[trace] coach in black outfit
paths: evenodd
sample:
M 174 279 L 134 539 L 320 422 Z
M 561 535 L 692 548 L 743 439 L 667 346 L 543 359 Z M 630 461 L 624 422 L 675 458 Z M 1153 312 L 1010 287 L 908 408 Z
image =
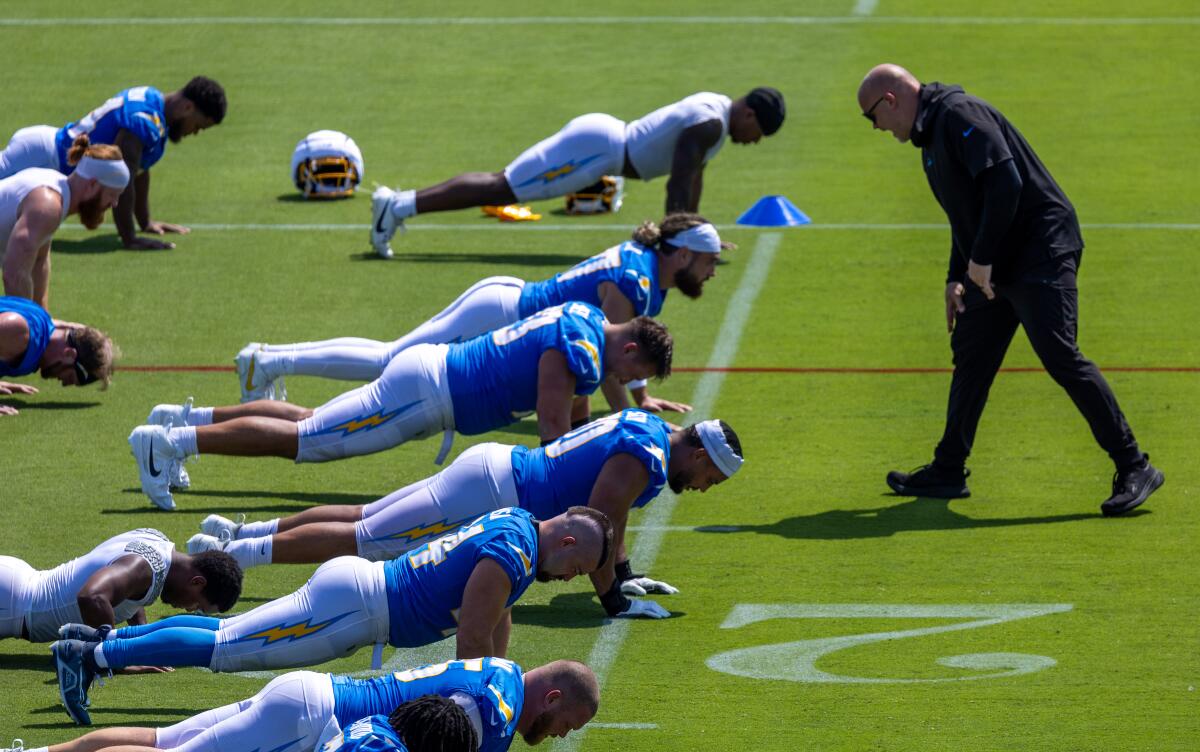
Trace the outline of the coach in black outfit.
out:
M 1116 466 L 1111 497 L 1100 505 L 1104 516 L 1121 515 L 1141 505 L 1163 482 L 1163 476 L 1140 450 L 1112 392 L 1096 365 L 1082 355 L 1076 343 L 1077 301 L 1076 275 L 1084 244 L 1074 208 L 1019 131 L 994 107 L 954 86 L 932 83 L 923 85 L 906 69 L 885 63 L 869 71 L 858 91 L 858 103 L 873 126 L 921 149 L 922 164 L 934 195 L 946 213 L 953 233 L 945 297 L 954 366 L 945 430 L 931 463 L 910 473 L 889 472 L 886 483 L 898 494 L 944 498 L 968 497 L 965 465 L 991 385 L 1018 325 L 1023 326 L 1037 355 L 1050 375 L 1065 389 Z

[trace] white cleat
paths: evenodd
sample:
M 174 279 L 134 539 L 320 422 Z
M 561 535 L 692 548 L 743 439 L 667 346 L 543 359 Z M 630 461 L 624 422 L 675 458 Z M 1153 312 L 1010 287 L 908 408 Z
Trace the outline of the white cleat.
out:
M 240 513 L 236 522 L 220 515 L 210 514 L 200 523 L 200 531 L 207 536 L 211 536 L 219 539 L 223 537 L 229 540 L 235 540 L 238 536 L 238 532 L 244 523 L 245 515 Z
M 282 379 L 272 380 L 267 378 L 257 363 L 257 353 L 266 346 L 261 343 L 250 343 L 241 350 L 235 358 L 235 362 L 242 394 L 241 402 L 245 403 L 258 400 L 286 399 L 286 392 Z
M 193 397 L 189 396 L 183 404 L 159 404 L 152 409 L 147 418 L 146 424 L 163 426 L 168 428 L 175 427 L 186 427 L 187 419 L 193 406 Z
M 170 489 L 170 465 L 178 460 L 175 449 L 171 444 L 165 427 L 156 425 L 144 425 L 134 429 L 128 440 L 138 466 L 142 489 L 152 503 L 162 509 L 170 511 L 176 508 Z
M 208 551 L 223 551 L 230 539 L 199 533 L 192 536 L 187 542 L 186 546 L 188 554 L 193 555 Z
M 174 460 L 169 468 L 169 486 L 171 490 L 188 490 L 190 487 L 190 477 L 184 466 L 185 460 Z
M 392 201 L 396 192 L 385 186 L 381 186 L 372 193 L 372 223 L 370 233 L 371 244 L 377 254 L 382 258 L 389 259 L 393 257 L 393 252 L 390 246 L 390 242 L 398 228 L 403 228 L 403 222 L 396 219 L 391 209 Z

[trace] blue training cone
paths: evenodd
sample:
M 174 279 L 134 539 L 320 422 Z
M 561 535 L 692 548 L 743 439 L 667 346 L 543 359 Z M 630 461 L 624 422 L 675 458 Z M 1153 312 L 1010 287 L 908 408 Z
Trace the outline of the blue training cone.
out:
M 761 198 L 737 219 L 736 224 L 741 225 L 767 227 L 790 226 L 797 226 L 811 224 L 811 219 L 806 215 L 788 199 L 781 195 L 769 195 Z

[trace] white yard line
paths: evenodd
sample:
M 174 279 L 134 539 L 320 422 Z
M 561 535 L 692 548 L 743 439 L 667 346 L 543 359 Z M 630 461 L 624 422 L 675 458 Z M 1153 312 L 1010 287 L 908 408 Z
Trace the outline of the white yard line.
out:
M 561 224 L 532 222 L 518 223 L 497 223 L 491 224 L 414 224 L 407 226 L 410 231 L 438 231 L 461 232 L 490 231 L 580 231 L 627 232 L 631 226 L 626 223 L 595 223 Z M 192 230 L 209 231 L 254 231 L 301 232 L 332 231 L 363 233 L 365 246 L 368 223 L 199 223 L 187 224 Z M 807 225 L 787 229 L 805 231 L 948 231 L 948 225 L 943 223 L 832 223 Z M 1157 223 L 1081 223 L 1083 230 L 1155 230 L 1200 231 L 1200 223 Z M 781 228 L 744 226 L 733 224 L 716 224 L 719 231 L 740 230 L 778 232 Z M 89 232 L 85 227 L 71 223 L 59 228 L 58 233 Z M 116 231 L 113 225 L 104 225 L 96 231 Z M 399 248 L 404 241 L 398 240 Z
M 124 17 L 74 17 L 14 18 L 0 19 L 0 27 L 177 26 L 366 26 L 370 27 L 459 26 L 495 27 L 500 26 L 598 25 L 738 25 L 824 26 L 863 24 L 950 26 L 960 25 L 993 26 L 1200 26 L 1200 16 L 1130 17 L 973 17 L 852 15 L 848 16 L 598 16 L 492 17 Z M 875 5 L 869 0 L 859 0 L 858 5 Z
M 755 301 L 765 283 L 770 266 L 782 240 L 782 234 L 775 232 L 760 235 L 748 260 L 746 269 L 726 308 L 726 313 L 707 365 L 713 368 L 727 368 L 733 361 Z M 645 513 L 634 551 L 638 569 L 652 570 L 677 501 L 676 495 L 665 489 Z M 587 661 L 603 686 L 632 625 L 629 619 L 609 619 L 602 627 Z M 721 386 L 726 374 L 722 372 L 705 372 L 698 383 L 692 400 L 693 408 L 689 422 L 706 419 L 711 415 Z M 555 744 L 555 751 L 574 751 L 582 740 L 587 726 Z M 650 623 L 638 628 L 654 628 Z

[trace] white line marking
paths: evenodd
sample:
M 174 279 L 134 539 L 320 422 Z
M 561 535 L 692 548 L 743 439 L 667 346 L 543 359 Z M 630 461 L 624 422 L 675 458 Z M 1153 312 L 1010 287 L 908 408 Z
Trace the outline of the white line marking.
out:
M 878 0 L 857 0 L 852 12 L 856 16 L 872 16 L 878 4 Z
M 739 526 L 721 525 L 702 526 L 670 525 L 651 526 L 647 525 L 638 525 L 636 526 L 627 526 L 626 530 L 636 532 L 648 532 L 652 531 L 669 532 L 737 532 L 743 529 Z
M 485 231 L 579 231 L 628 232 L 631 225 L 618 223 L 588 224 L 497 223 L 493 224 L 417 224 L 407 226 L 410 231 L 439 231 L 462 232 Z M 303 232 L 326 231 L 360 232 L 366 235 L 368 224 L 336 223 L 261 223 L 227 224 L 196 223 L 186 225 L 194 230 L 217 231 L 258 231 Z M 939 223 L 832 223 L 807 225 L 786 229 L 800 231 L 948 231 L 948 225 Z M 1200 231 L 1200 223 L 1082 223 L 1081 228 L 1085 230 L 1157 230 Z M 716 224 L 720 231 L 737 230 L 779 232 L 781 228 L 744 226 L 733 224 Z M 80 225 L 68 224 L 59 228 L 59 232 L 90 232 Z M 98 231 L 115 231 L 114 225 L 103 225 Z
M 726 307 L 726 312 L 707 365 L 712 368 L 726 368 L 733 362 L 739 343 L 755 301 L 766 280 L 768 272 L 782 239 L 781 233 L 766 233 L 759 236 L 738 286 Z M 650 505 L 644 517 L 644 526 L 648 529 L 637 536 L 634 552 L 639 568 L 644 571 L 652 569 L 664 537 L 664 533 L 677 502 L 677 496 L 665 488 L 655 503 Z M 602 687 L 629 631 L 632 621 L 624 619 L 608 619 L 602 627 L 587 661 Z M 705 419 L 712 414 L 718 392 L 726 374 L 722 372 L 705 372 L 698 383 L 692 400 L 693 410 L 688 423 Z M 555 744 L 554 750 L 571 752 L 577 748 L 586 731 L 587 726 Z
M 959 25 L 982 26 L 1028 25 L 1035 26 L 1200 26 L 1200 16 L 1130 17 L 987 17 L 895 16 L 853 15 L 849 16 L 607 16 L 483 17 L 456 18 L 450 17 L 196 17 L 18 18 L 0 19 L 0 27 L 155 26 L 211 25 L 218 26 L 319 26 L 334 27 L 357 26 L 484 26 L 609 25 L 748 25 L 827 26 L 865 24 L 949 26 Z
M 586 727 L 591 728 L 622 729 L 629 730 L 646 730 L 657 729 L 659 725 L 652 723 L 617 723 L 591 722 Z

